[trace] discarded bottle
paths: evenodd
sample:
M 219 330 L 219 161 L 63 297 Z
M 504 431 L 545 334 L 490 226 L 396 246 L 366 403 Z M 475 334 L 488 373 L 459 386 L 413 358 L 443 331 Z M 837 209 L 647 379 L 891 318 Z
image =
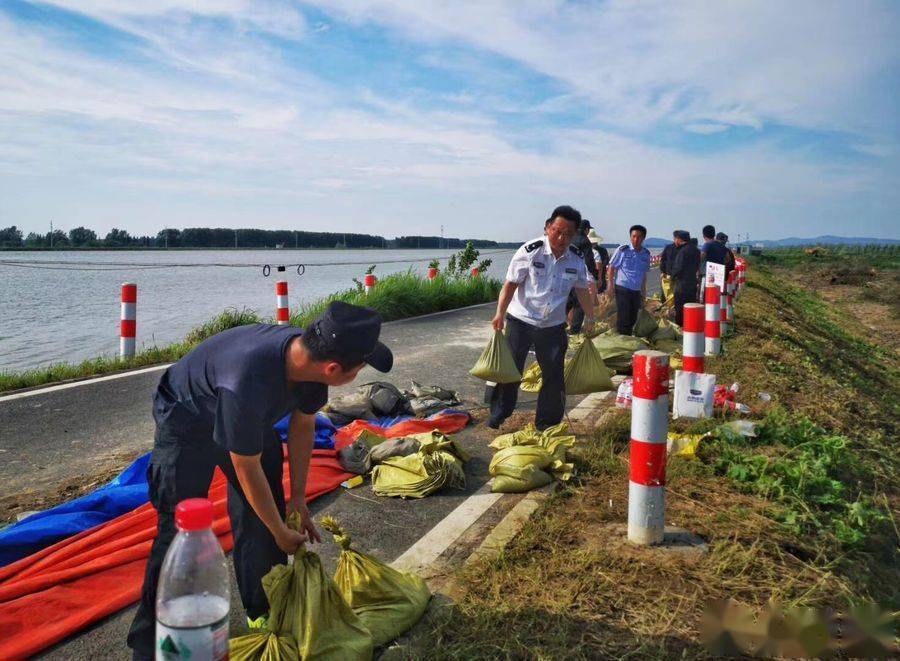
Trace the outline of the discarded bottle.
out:
M 212 503 L 205 497 L 183 500 L 177 505 L 175 516 L 178 531 L 164 559 L 157 589 L 156 660 L 168 661 L 189 659 L 193 661 L 219 661 L 228 657 L 230 593 L 229 580 L 224 553 L 212 529 L 213 513 Z

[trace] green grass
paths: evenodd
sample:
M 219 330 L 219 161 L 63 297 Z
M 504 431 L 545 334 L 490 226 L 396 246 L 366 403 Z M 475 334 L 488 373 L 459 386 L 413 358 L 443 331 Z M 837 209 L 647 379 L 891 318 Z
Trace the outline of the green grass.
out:
M 846 264 L 867 269 L 876 268 L 888 268 L 895 269 L 900 267 L 900 245 L 827 245 L 829 246 L 772 248 L 764 250 L 761 256 L 754 258 L 755 263 L 785 266 Z
M 369 306 L 379 311 L 385 322 L 497 300 L 500 286 L 499 281 L 485 277 L 471 278 L 467 277 L 441 276 L 430 282 L 410 272 L 387 275 L 380 279 L 374 291 L 368 296 L 357 288 L 340 292 L 310 304 L 303 305 L 291 315 L 291 324 L 303 326 L 323 311 L 332 300 L 341 300 L 353 304 Z M 262 322 L 272 323 L 272 318 L 262 318 L 253 311 L 230 309 L 190 331 L 182 342 L 163 347 L 150 347 L 141 351 L 132 359 L 122 360 L 114 356 L 102 356 L 75 364 L 63 362 L 32 370 L 0 373 L 0 392 L 32 387 L 68 380 L 106 374 L 178 360 L 205 339 L 221 331 L 238 326 Z

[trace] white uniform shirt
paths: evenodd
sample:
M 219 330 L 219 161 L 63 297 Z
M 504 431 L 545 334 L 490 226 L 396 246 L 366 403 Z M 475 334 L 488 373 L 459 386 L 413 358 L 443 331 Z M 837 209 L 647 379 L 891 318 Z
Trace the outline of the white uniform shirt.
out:
M 553 257 L 547 237 L 543 237 L 523 244 L 514 255 L 507 271 L 506 280 L 519 284 L 507 309 L 510 315 L 524 322 L 543 328 L 559 325 L 566 322 L 566 301 L 572 288 L 587 289 L 589 281 L 584 259 L 569 248 L 560 259 Z

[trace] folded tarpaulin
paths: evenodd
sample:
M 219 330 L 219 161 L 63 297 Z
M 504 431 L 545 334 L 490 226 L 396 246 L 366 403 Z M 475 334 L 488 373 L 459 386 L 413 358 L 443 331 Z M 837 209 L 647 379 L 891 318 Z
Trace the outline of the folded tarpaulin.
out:
M 0 567 L 25 557 L 53 543 L 94 527 L 132 510 L 147 502 L 148 494 L 146 471 L 150 457 L 149 453 L 136 460 L 113 480 L 102 487 L 86 495 L 41 512 L 36 513 L 0 531 Z
M 150 457 L 149 452 L 136 460 L 112 481 L 89 494 L 30 516 L 0 531 L 0 567 L 25 557 L 53 543 L 94 527 L 132 510 L 148 501 L 148 490 L 146 472 Z M 333 449 L 336 428 L 325 415 L 316 414 L 316 435 L 314 447 L 318 449 Z M 287 428 L 290 416 L 286 417 L 274 426 L 285 441 L 287 436 Z
M 92 529 L 80 533 L 0 569 L 0 659 L 27 658 L 89 625 L 137 601 L 139 597 L 147 558 L 156 533 L 157 513 L 148 502 L 136 509 Z M 334 450 L 314 450 L 305 494 L 308 502 L 330 491 L 354 475 L 342 471 Z M 226 503 L 227 481 L 217 468 L 209 494 L 214 504 L 214 529 L 225 552 L 232 548 L 231 526 Z M 289 472 L 284 470 L 285 491 L 289 493 Z
M 28 657 L 135 602 L 139 597 L 145 564 L 156 530 L 156 511 L 146 502 L 135 509 L 91 529 L 86 530 L 0 569 L 0 659 Z M 445 410 L 426 419 L 384 420 L 393 424 L 381 427 L 380 422 L 357 421 L 338 430 L 335 436 L 336 447 L 342 447 L 353 442 L 363 428 L 389 438 L 397 438 L 426 431 L 437 430 L 447 434 L 459 431 L 468 424 L 470 417 L 467 413 L 454 410 Z M 332 490 L 354 475 L 342 470 L 335 450 L 314 450 L 306 492 L 307 502 Z M 226 504 L 227 483 L 218 468 L 209 492 L 215 507 L 214 529 L 226 551 L 231 550 L 232 542 Z M 289 471 L 284 471 L 285 490 L 289 493 Z

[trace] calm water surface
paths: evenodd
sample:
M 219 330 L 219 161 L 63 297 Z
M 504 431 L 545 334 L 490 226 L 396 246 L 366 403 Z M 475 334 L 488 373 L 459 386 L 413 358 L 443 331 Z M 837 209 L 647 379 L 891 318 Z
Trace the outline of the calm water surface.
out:
M 181 340 L 190 329 L 231 307 L 251 309 L 266 317 L 274 314 L 276 279 L 287 279 L 292 307 L 353 286 L 352 277 L 361 278 L 368 264 L 377 264 L 377 276 L 413 269 L 416 273 L 426 273 L 428 258 L 439 258 L 443 266 L 454 250 L 276 250 L 133 252 L 0 252 L 0 260 L 26 261 L 31 265 L 53 268 L 29 268 L 0 265 L 0 370 L 28 369 L 62 361 L 77 361 L 119 351 L 120 284 L 134 281 L 138 286 L 137 323 L 138 347 L 167 344 Z M 483 250 L 481 255 L 495 260 L 489 274 L 502 277 L 513 251 Z M 277 264 L 306 264 L 306 273 L 299 277 L 294 267 L 281 274 L 276 272 Z M 263 277 L 262 264 L 272 265 L 271 276 Z M 207 266 L 182 266 L 189 263 Z

